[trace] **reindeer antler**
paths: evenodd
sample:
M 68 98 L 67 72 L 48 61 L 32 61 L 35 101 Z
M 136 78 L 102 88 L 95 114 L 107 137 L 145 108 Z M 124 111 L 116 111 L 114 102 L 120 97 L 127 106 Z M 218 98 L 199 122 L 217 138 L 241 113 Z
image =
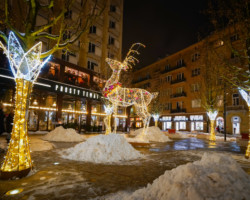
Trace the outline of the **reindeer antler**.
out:
M 138 64 L 139 60 L 138 59 L 134 57 L 134 54 L 140 55 L 138 54 L 140 54 L 138 50 L 141 46 L 145 48 L 145 45 L 141 43 L 134 43 L 130 48 L 123 62 L 123 63 L 127 65 L 127 66 L 132 68 L 132 65 L 135 65 L 137 61 Z M 136 50 L 132 49 L 136 46 L 138 46 Z M 133 54 L 133 55 L 129 55 L 132 54 Z

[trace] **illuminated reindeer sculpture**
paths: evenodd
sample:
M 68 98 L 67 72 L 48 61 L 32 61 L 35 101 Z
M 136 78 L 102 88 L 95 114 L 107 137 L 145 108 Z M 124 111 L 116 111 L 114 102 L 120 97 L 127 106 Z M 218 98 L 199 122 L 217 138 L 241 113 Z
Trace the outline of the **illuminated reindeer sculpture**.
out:
M 134 43 L 131 47 L 126 57 L 123 62 L 119 62 L 119 61 L 106 58 L 106 61 L 109 65 L 113 71 L 112 75 L 107 81 L 103 91 L 104 96 L 111 102 L 113 106 L 114 116 L 117 116 L 117 106 L 127 107 L 133 105 L 135 106 L 137 114 L 143 119 L 144 126 L 143 133 L 144 134 L 146 129 L 148 126 L 151 115 L 148 111 L 148 106 L 153 98 L 156 98 L 159 92 L 151 93 L 143 89 L 135 88 L 125 88 L 121 87 L 121 83 L 119 81 L 121 70 L 127 71 L 133 65 L 138 61 L 132 54 L 140 54 L 137 50 L 132 49 L 136 46 L 140 47 L 145 45 L 138 43 Z M 116 133 L 116 118 L 115 123 L 114 133 Z

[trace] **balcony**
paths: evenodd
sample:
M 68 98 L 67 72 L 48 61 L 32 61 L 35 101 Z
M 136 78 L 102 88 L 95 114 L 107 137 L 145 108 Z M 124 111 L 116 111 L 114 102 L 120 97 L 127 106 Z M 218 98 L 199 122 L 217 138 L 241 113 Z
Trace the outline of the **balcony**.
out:
M 186 97 L 186 93 L 184 92 L 180 93 L 177 93 L 170 95 L 170 98 L 175 98 L 182 97 Z
M 247 108 L 243 105 L 231 105 L 233 106 L 228 106 L 225 108 L 229 111 L 230 110 L 236 110 L 234 111 L 241 110 L 247 110 Z
M 186 109 L 171 109 L 171 111 L 169 112 L 174 113 L 186 113 Z
M 170 68 L 168 69 L 163 70 L 162 73 L 164 74 L 165 73 L 169 73 L 167 72 L 173 71 L 179 69 L 183 67 L 186 67 L 186 65 L 184 62 L 182 65 L 178 65 Z
M 133 83 L 134 84 L 145 81 L 146 80 L 152 79 L 151 78 L 151 76 L 147 77 L 145 77 L 138 80 L 134 80 Z
M 171 81 L 171 84 L 174 84 L 186 81 L 186 78 L 183 77 L 182 79 L 176 79 Z

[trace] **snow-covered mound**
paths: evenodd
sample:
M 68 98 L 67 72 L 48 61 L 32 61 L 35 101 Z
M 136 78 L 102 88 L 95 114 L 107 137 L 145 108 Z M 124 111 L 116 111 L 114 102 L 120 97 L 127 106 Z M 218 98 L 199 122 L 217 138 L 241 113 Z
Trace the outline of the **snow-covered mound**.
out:
M 166 142 L 171 141 L 158 127 L 152 126 L 153 127 L 148 127 L 146 130 L 144 135 L 142 135 L 143 128 L 137 130 L 133 133 L 136 133 L 137 136 L 134 138 L 137 139 L 140 141 L 145 140 L 145 141 L 158 142 Z
M 134 200 L 154 199 L 161 200 L 168 200 L 173 199 L 178 200 L 211 199 L 216 200 L 223 199 L 249 199 L 250 195 L 250 176 L 244 172 L 237 162 L 230 157 L 220 154 L 205 153 L 200 161 L 183 165 L 169 171 L 165 171 L 165 173 L 155 180 L 152 184 L 148 184 L 147 186 L 132 193 L 121 192 L 110 196 L 104 199 Z
M 137 159 L 143 157 L 143 155 L 141 154 L 136 150 L 128 143 L 124 137 L 118 134 L 111 134 L 107 135 L 100 135 L 92 137 L 85 141 L 71 148 L 61 151 L 60 153 L 62 157 L 67 159 L 80 161 L 84 161 L 98 163 L 112 163 L 129 160 Z
M 70 129 L 65 129 L 61 126 L 59 126 L 52 131 L 45 135 L 42 139 L 50 141 L 61 142 L 79 142 L 83 141 L 83 137 L 77 133 L 74 129 L 68 128 Z

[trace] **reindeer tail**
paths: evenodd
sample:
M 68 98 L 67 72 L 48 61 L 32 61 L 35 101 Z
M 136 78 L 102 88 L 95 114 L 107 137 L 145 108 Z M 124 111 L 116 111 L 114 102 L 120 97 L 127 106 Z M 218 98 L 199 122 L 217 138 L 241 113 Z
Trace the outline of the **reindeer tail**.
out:
M 155 92 L 151 93 L 152 95 L 152 99 L 157 98 L 157 97 L 159 93 L 160 92 Z

